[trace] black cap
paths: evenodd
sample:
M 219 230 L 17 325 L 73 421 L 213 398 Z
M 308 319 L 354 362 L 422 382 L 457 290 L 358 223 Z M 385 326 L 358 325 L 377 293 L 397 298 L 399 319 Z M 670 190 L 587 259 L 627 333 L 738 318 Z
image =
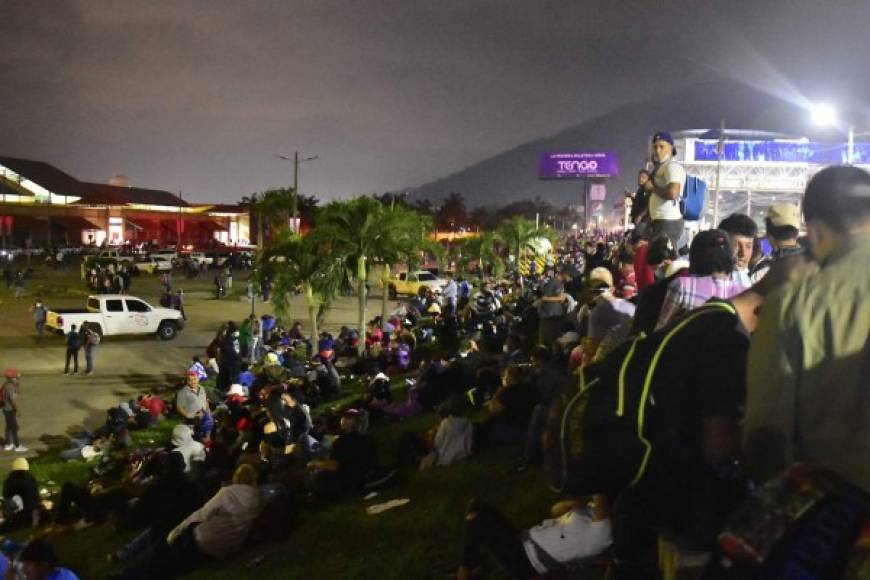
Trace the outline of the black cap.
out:
M 52 545 L 45 540 L 41 539 L 35 539 L 28 544 L 22 551 L 19 557 L 21 561 L 44 563 L 51 565 L 56 565 L 59 561 Z

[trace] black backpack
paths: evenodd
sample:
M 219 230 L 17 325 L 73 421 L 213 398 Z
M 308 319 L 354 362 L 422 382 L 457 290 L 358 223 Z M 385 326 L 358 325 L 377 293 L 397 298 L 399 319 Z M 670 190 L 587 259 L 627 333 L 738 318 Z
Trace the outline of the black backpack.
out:
M 552 404 L 543 438 L 544 470 L 550 486 L 557 491 L 575 495 L 613 492 L 639 482 L 643 477 L 656 442 L 650 432 L 648 417 L 654 412 L 653 381 L 659 360 L 672 339 L 694 320 L 712 312 L 737 313 L 729 303 L 713 302 L 689 313 L 677 323 L 648 336 L 642 334 L 620 347 L 599 363 L 580 369 L 579 385 L 560 391 Z

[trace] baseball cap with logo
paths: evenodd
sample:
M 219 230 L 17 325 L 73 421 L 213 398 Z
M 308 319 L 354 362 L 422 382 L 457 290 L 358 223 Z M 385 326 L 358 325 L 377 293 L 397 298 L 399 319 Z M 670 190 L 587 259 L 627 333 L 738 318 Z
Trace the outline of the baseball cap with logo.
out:
M 800 225 L 801 221 L 799 208 L 796 204 L 786 203 L 778 203 L 771 206 L 768 210 L 767 217 L 773 226 L 777 227 L 790 226 L 800 230 Z

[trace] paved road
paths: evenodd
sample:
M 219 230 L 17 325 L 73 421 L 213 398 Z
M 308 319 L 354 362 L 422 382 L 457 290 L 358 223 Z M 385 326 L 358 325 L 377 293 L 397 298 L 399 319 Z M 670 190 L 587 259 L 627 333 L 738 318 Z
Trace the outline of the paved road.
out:
M 202 354 L 222 321 L 230 320 L 241 321 L 250 313 L 250 303 L 239 300 L 220 300 L 188 297 L 186 302 L 187 326 L 174 341 L 163 342 L 153 337 L 106 337 L 95 350 L 95 371 L 92 376 L 62 375 L 65 349 L 61 336 L 47 336 L 37 342 L 28 308 L 31 300 L 6 299 L 0 305 L 0 369 L 10 366 L 16 366 L 22 374 L 21 413 L 20 421 L 22 442 L 31 449 L 30 456 L 61 436 L 82 426 L 95 427 L 104 422 L 106 409 L 134 396 L 150 387 L 176 381 L 184 372 L 191 357 Z M 356 297 L 340 298 L 327 317 L 325 327 L 333 331 L 344 324 L 356 324 Z M 302 299 L 296 298 L 291 307 L 291 314 L 307 326 L 306 313 Z M 82 305 L 83 298 L 49 300 L 50 305 L 56 307 L 74 307 Z M 368 319 L 381 312 L 381 300 L 373 297 L 369 302 Z M 15 454 L 0 451 L 0 469 L 7 468 Z M 255 308 L 258 316 L 271 311 L 270 305 L 258 303 Z M 80 355 L 81 370 L 84 364 L 83 351 Z

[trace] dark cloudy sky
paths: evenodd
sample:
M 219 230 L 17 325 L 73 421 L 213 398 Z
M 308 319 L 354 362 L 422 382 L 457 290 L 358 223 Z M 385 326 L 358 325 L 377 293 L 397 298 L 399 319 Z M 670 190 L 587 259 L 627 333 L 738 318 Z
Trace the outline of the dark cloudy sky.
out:
M 221 0 L 183 1 L 57 0 L 51 2 L 5 1 L 0 16 L 0 154 L 45 160 L 84 180 L 104 181 L 114 172 L 128 174 L 136 185 L 184 192 L 186 199 L 232 201 L 244 194 L 290 183 L 293 168 L 274 154 L 320 155 L 320 159 L 302 166 L 301 190 L 324 198 L 397 189 L 441 177 L 528 140 L 548 135 L 623 104 L 678 90 L 683 85 L 723 75 L 774 91 L 791 100 L 824 98 L 842 104 L 859 103 L 870 88 L 870 2 L 745 0 L 676 2 L 624 0 L 436 1 L 293 1 Z

